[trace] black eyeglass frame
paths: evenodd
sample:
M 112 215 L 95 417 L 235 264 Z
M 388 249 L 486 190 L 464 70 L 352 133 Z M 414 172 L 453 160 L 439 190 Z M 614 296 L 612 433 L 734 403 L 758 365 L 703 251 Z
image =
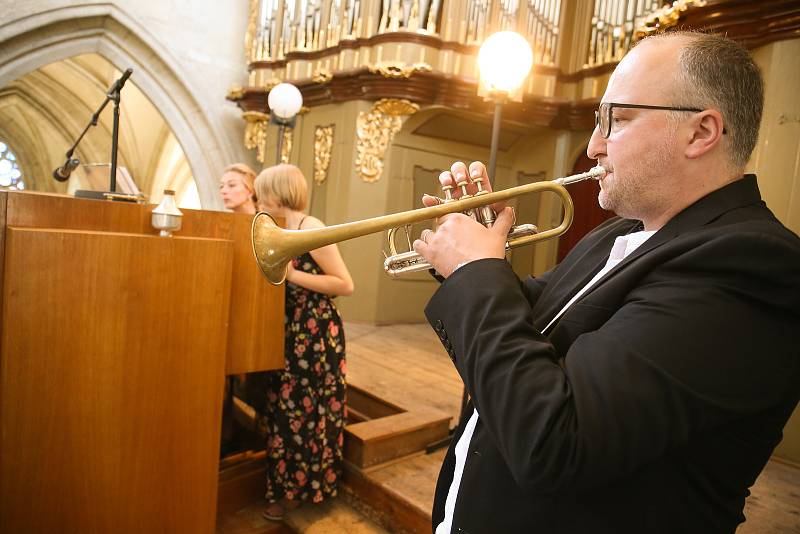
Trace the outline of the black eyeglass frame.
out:
M 613 115 L 612 117 L 613 108 L 642 109 L 689 112 L 698 113 L 704 111 L 704 109 L 696 108 L 647 105 L 637 104 L 629 104 L 609 102 L 600 103 L 598 110 L 595 110 L 595 128 L 599 129 L 601 134 L 604 139 L 608 139 L 611 133 L 612 123 Z M 605 132 L 600 127 L 600 117 L 605 105 L 607 108 L 607 127 Z M 723 134 L 727 133 L 725 128 L 723 128 Z

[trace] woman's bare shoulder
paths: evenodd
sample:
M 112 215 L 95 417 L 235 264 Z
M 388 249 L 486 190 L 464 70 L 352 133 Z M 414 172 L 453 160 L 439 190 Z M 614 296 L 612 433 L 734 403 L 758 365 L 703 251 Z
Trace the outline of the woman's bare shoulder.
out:
M 301 225 L 301 229 L 318 228 L 324 227 L 326 226 L 322 221 L 315 217 L 309 215 L 304 218 Z

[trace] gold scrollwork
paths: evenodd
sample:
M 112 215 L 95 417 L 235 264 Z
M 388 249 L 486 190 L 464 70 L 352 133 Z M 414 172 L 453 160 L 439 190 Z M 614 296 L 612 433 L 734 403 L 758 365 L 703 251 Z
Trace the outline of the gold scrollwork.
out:
M 369 112 L 360 112 L 357 121 L 357 140 L 355 166 L 358 173 L 365 182 L 374 182 L 380 179 L 384 164 L 383 160 L 385 152 L 395 135 L 401 128 L 404 117 L 412 114 L 419 110 L 419 106 L 407 100 L 391 99 L 382 99 L 375 103 Z
M 242 114 L 246 124 L 244 139 L 245 148 L 250 150 L 257 149 L 257 160 L 263 164 L 265 160 L 265 156 L 267 132 L 267 128 L 269 117 L 266 113 L 251 111 L 247 111 Z
M 292 149 L 293 135 L 293 128 L 287 126 L 283 130 L 283 140 L 281 146 L 280 163 L 289 163 Z
M 382 99 L 373 104 L 373 109 L 385 115 L 396 116 L 402 116 L 411 115 L 419 110 L 419 105 L 411 102 L 405 99 Z
M 244 90 L 241 86 L 235 85 L 230 88 L 226 98 L 233 101 L 240 100 L 244 95 Z
M 328 83 L 332 79 L 333 75 L 329 69 L 321 68 L 314 71 L 312 75 L 312 79 L 315 83 L 324 84 Z
M 334 130 L 335 125 L 331 124 L 326 126 L 316 126 L 314 134 L 314 160 L 313 175 L 314 181 L 318 184 L 322 184 L 326 180 L 331 158 Z
M 274 87 L 281 83 L 281 80 L 277 78 L 273 77 L 268 80 L 264 83 L 264 90 L 267 92 L 271 91 Z
M 781 125 L 789 123 L 800 123 L 800 115 L 788 115 L 782 112 L 778 115 L 777 122 L 780 126 Z
M 634 34 L 636 41 L 649 35 L 662 32 L 669 28 L 677 25 L 682 14 L 691 7 L 702 7 L 707 4 L 707 0 L 676 0 L 671 5 L 667 5 L 655 11 L 647 16 L 642 26 L 636 29 Z
M 367 66 L 370 72 L 379 74 L 387 78 L 397 79 L 404 78 L 409 78 L 414 74 L 418 72 L 428 72 L 432 71 L 432 67 L 426 63 L 420 62 L 408 65 L 400 61 L 385 61 L 372 65 Z

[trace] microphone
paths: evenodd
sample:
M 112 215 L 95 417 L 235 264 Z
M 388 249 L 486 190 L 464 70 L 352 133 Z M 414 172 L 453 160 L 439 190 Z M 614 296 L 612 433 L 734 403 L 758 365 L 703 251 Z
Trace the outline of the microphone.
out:
M 132 73 L 132 69 L 128 67 L 123 73 L 120 78 L 115 81 L 113 85 L 109 88 L 108 93 L 110 95 L 115 93 L 121 90 L 125 83 Z
M 60 167 L 55 170 L 52 175 L 54 179 L 60 182 L 68 181 L 71 173 L 77 168 L 80 163 L 77 158 L 68 158 L 64 164 Z

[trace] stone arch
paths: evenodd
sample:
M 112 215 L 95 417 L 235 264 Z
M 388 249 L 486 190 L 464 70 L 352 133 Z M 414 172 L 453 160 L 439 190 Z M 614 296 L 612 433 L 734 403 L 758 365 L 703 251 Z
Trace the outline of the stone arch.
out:
M 227 162 L 234 160 L 227 144 L 219 137 L 199 102 L 195 98 L 176 61 L 147 30 L 117 6 L 106 4 L 59 7 L 47 12 L 23 16 L 0 27 L 0 87 L 47 64 L 90 52 L 98 53 L 120 69 L 133 68 L 136 84 L 159 111 L 181 145 L 191 166 L 202 205 L 207 208 L 222 208 L 216 189 L 217 177 Z

